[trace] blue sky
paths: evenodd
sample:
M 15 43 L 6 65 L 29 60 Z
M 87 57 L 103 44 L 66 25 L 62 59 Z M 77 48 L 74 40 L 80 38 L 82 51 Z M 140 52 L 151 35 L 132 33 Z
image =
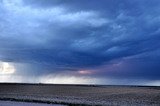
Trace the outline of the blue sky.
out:
M 53 83 L 101 84 L 119 84 L 150 85 L 160 85 L 160 11 L 160 0 L 112 0 L 103 0 L 99 1 L 95 0 L 89 1 L 91 0 L 0 0 L 0 70 L 1 82 L 8 82 Z

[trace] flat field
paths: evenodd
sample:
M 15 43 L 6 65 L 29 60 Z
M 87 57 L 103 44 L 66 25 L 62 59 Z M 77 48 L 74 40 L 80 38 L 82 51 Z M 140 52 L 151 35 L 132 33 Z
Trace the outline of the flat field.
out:
M 45 84 L 5 84 L 1 83 L 0 86 L 0 100 L 3 100 L 30 102 L 46 103 L 53 104 L 60 104 L 72 106 L 76 105 L 87 105 L 98 105 L 109 106 L 107 105 L 115 106 L 119 105 L 126 106 L 130 105 L 131 106 L 156 106 L 160 106 L 160 87 L 135 86 L 113 86 L 93 85 L 57 85 L 51 84 L 53 85 Z

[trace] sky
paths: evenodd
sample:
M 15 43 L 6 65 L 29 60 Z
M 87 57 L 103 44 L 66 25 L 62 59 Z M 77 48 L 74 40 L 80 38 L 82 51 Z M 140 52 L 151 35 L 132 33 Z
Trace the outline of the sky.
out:
M 34 83 L 70 84 L 94 84 L 117 85 L 151 85 L 160 86 L 160 0 L 84 0 L 0 0 L 0 82 Z

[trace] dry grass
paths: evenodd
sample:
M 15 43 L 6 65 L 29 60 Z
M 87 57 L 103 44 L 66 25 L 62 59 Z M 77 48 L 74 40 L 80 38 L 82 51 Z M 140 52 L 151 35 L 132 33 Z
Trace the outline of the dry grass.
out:
M 160 104 L 160 87 L 146 87 L 126 86 L 94 86 L 74 85 L 56 85 L 30 84 L 0 84 L 0 98 L 3 99 L 18 100 L 23 101 L 27 101 L 31 102 L 31 101 L 35 102 L 52 103 L 59 103 L 71 105 L 77 104 L 78 105 L 82 104 L 87 105 L 127 105 L 138 105 L 140 106 L 145 105 L 151 106 L 151 105 L 155 106 L 159 106 Z

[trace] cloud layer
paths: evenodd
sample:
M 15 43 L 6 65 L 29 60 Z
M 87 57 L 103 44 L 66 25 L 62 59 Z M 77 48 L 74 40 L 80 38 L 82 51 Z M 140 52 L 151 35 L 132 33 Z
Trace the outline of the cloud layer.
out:
M 28 76 L 33 74 L 41 76 L 56 73 L 68 71 L 72 73 L 82 70 L 91 70 L 92 74 L 87 76 L 94 77 L 129 79 L 131 78 L 135 79 L 140 78 L 147 80 L 159 80 L 160 72 L 160 65 L 159 67 L 160 59 L 160 13 L 159 15 L 160 7 L 160 1 L 158 0 L 149 1 L 145 0 L 135 0 L 131 1 L 125 0 L 123 2 L 119 0 L 109 1 L 111 0 L 103 0 L 100 2 L 96 0 L 88 1 L 90 0 L 80 0 L 82 1 L 68 0 L 64 1 L 60 0 L 13 0 L 15 1 L 7 0 L 0 0 L 0 60 L 3 62 L 11 62 L 17 64 L 21 63 L 25 65 L 25 69 L 17 65 L 18 74 L 27 73 Z

